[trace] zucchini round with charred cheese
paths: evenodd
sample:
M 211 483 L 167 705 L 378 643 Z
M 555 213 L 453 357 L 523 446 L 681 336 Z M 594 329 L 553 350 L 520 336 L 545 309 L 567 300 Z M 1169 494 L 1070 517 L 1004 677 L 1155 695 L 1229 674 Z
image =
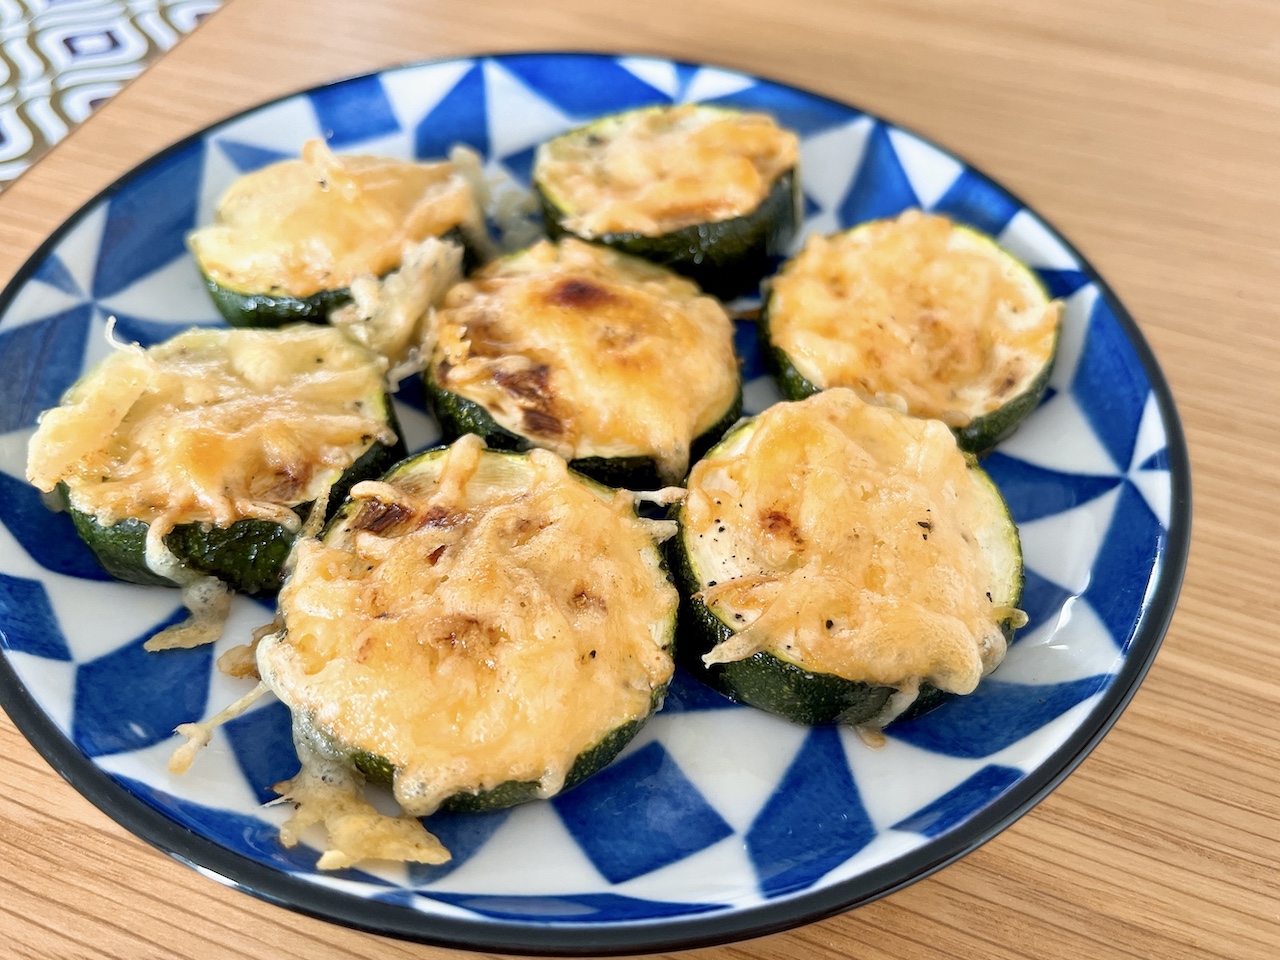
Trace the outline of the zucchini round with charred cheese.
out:
M 351 302 L 350 286 L 357 278 L 382 277 L 400 268 L 405 249 L 430 237 L 445 238 L 467 246 L 467 237 L 483 230 L 483 221 L 468 179 L 449 162 L 419 163 L 366 155 L 336 156 L 321 139 L 305 143 L 301 157 L 275 163 L 238 178 L 219 199 L 213 222 L 192 232 L 187 241 L 217 308 L 230 324 L 241 326 L 273 326 L 296 321 L 325 322 L 335 310 Z
M 741 379 L 733 345 L 733 325 L 722 306 L 689 281 L 650 263 L 567 237 L 555 244 L 546 241 L 490 264 L 449 292 L 432 322 L 433 347 L 424 377 L 445 435 L 480 434 L 491 447 L 521 450 L 537 446 L 555 451 L 579 471 L 611 485 L 644 489 L 681 480 L 691 461 L 737 419 L 741 406 Z
M 174 572 L 160 558 L 178 561 L 185 569 L 214 577 L 241 593 L 274 593 L 279 587 L 283 562 L 313 502 L 337 503 L 355 480 L 379 475 L 404 454 L 384 380 L 385 360 L 356 345 L 335 329 L 304 324 L 272 330 L 192 329 L 146 350 L 135 345 L 113 352 L 67 391 L 60 406 L 45 412 L 29 446 L 28 479 L 43 492 L 58 490 L 81 536 L 110 574 L 125 581 L 172 585 Z
M 773 258 L 785 255 L 799 225 L 798 138 L 768 116 L 711 105 L 653 106 L 604 117 L 539 146 L 532 179 L 550 237 L 569 234 L 651 260 L 694 279 L 707 292 L 726 298 L 755 292 L 761 278 L 772 269 Z
M 1047 386 L 1057 349 L 1061 304 L 1052 300 L 1035 275 L 988 237 L 942 217 L 911 210 L 892 220 L 873 221 L 829 237 L 816 237 L 772 279 L 763 317 L 771 358 L 783 395 L 796 400 L 830 387 L 849 387 L 867 400 L 896 407 L 918 417 L 940 419 L 953 429 L 963 450 L 982 453 L 1011 432 L 1037 406 Z
M 946 425 L 864 402 L 852 391 L 838 387 L 802 401 L 779 403 L 731 431 L 691 472 L 674 550 L 678 579 L 685 593 L 680 650 L 695 672 L 728 696 L 799 722 L 861 724 L 873 729 L 937 703 L 943 694 L 968 694 L 1002 659 L 1013 629 L 1026 619 L 1017 608 L 1023 581 L 1019 534 L 998 491 L 970 454 L 961 452 Z
M 257 656 L 262 679 L 295 714 L 295 732 L 325 757 L 346 759 L 371 777 L 392 779 L 394 795 L 407 814 L 425 815 L 439 809 L 483 811 L 555 794 L 607 765 L 660 705 L 674 668 L 672 654 L 678 598 L 667 577 L 656 539 L 668 531 L 668 522 L 640 519 L 629 494 L 603 487 L 568 470 L 563 460 L 541 449 L 522 454 L 488 451 L 478 436 L 471 436 L 405 460 L 379 481 L 360 482 L 320 539 L 299 542 L 294 569 L 279 596 L 283 630 L 261 641 Z

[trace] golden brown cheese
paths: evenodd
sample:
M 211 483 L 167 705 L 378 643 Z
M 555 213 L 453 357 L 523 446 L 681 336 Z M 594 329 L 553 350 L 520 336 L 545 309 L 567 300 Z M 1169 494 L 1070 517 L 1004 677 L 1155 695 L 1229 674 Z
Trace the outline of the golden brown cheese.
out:
M 145 351 L 135 346 L 114 352 L 70 389 L 60 406 L 45 412 L 29 445 L 28 478 L 39 490 L 52 491 L 59 482 L 67 484 L 71 505 L 107 526 L 131 517 L 152 525 L 157 538 L 182 523 L 207 522 L 223 528 L 245 517 L 269 520 L 296 530 L 299 522 L 291 507 L 317 499 L 377 438 L 394 443 L 383 407 L 385 361 L 350 342 L 337 330 L 311 324 L 274 330 L 192 329 Z
M 680 106 L 646 108 L 607 118 L 544 144 L 538 150 L 533 179 L 565 214 L 564 227 L 585 238 L 626 231 L 655 236 L 688 226 L 731 219 L 755 211 L 781 174 L 797 166 L 798 138 L 767 115 L 690 104 Z
M 740 629 L 706 656 L 707 663 L 739 661 L 762 649 L 810 670 L 911 691 L 923 679 L 949 692 L 968 693 L 1002 658 L 1006 649 L 1000 623 L 1013 616 L 1016 586 L 1009 573 L 1020 569 L 1017 537 L 1000 498 L 985 476 L 974 472 L 943 423 L 916 419 L 860 400 L 852 391 L 836 388 L 797 403 L 776 404 L 726 440 L 692 470 L 682 520 L 684 541 L 704 589 L 701 597 L 719 618 Z
M 262 676 L 322 742 L 383 757 L 396 767 L 395 798 L 409 813 L 427 814 L 454 793 L 486 791 L 507 781 L 538 782 L 544 795 L 556 793 L 577 756 L 613 729 L 649 714 L 654 691 L 669 680 L 674 667 L 668 650 L 678 598 L 665 576 L 648 524 L 636 518 L 630 498 L 571 477 L 562 460 L 542 450 L 519 456 L 484 452 L 480 439 L 468 434 L 426 466 L 354 487 L 347 519 L 321 541 L 300 543 L 295 571 L 279 596 L 286 632 L 263 641 L 258 656 Z
M 461 226 L 475 230 L 479 215 L 469 182 L 448 162 L 416 163 L 371 156 L 335 156 L 321 139 L 305 143 L 301 159 L 281 161 L 237 179 L 219 201 L 213 224 L 192 232 L 188 243 L 207 277 L 232 291 L 306 297 L 322 291 L 346 288 L 357 276 L 382 276 L 400 265 L 403 247 Z
M 1050 301 L 1028 270 L 985 238 L 942 217 L 908 211 L 895 220 L 878 221 L 831 237 L 812 237 L 802 252 L 773 279 L 768 311 L 771 340 L 809 381 L 820 388 L 843 386 L 856 390 L 862 397 L 961 427 L 1011 401 L 1029 387 L 1054 352 L 1061 305 Z
M 483 405 L 499 424 L 566 458 L 653 456 L 667 481 L 679 480 L 687 468 L 691 443 L 725 415 L 740 388 L 731 321 L 718 301 L 700 294 L 694 284 L 648 263 L 570 238 L 553 245 L 544 241 L 517 255 L 495 262 L 452 290 L 434 318 L 432 372 L 439 386 Z

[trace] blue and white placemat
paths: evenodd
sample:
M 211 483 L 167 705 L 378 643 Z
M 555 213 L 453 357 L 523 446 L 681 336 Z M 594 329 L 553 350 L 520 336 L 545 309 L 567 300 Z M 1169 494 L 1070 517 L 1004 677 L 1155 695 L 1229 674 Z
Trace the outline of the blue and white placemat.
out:
M 0 0 L 0 190 L 22 173 L 87 116 L 221 5 L 223 0 Z

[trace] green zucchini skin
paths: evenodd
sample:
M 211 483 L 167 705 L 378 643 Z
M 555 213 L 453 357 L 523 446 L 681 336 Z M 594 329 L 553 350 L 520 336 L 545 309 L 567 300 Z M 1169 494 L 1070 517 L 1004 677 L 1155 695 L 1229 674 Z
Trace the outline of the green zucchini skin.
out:
M 263 293 L 241 293 L 222 286 L 205 274 L 204 281 L 215 306 L 226 321 L 236 327 L 273 328 L 296 322 L 326 323 L 331 313 L 352 302 L 348 288 L 321 291 L 308 297 L 296 297 Z
M 500 425 L 481 404 L 441 387 L 429 366 L 423 374 L 425 391 L 447 442 L 467 433 L 473 433 L 483 437 L 490 449 L 523 453 L 537 445 L 528 438 L 513 432 Z M 568 463 L 572 469 L 607 486 L 637 490 L 652 490 L 664 485 L 654 458 L 645 456 L 611 458 L 595 457 L 578 458 Z M 717 442 L 740 417 L 743 403 L 742 387 L 740 381 L 735 398 L 720 419 L 692 442 L 690 454 L 690 466 Z
M 831 674 L 814 672 L 763 650 L 741 661 L 706 666 L 701 657 L 733 634 L 732 628 L 717 617 L 697 595 L 704 588 L 694 571 L 684 542 L 683 529 L 667 542 L 667 559 L 680 595 L 677 635 L 677 661 L 694 676 L 733 701 L 761 709 L 804 725 L 857 725 L 875 720 L 896 690 L 892 687 L 850 680 Z M 891 722 L 899 722 L 919 717 L 957 696 L 922 682 L 916 700 Z M 1000 625 L 1006 641 L 1011 643 L 1015 632 L 1009 620 Z M 671 519 L 678 516 L 678 506 L 670 512 Z
M 654 692 L 652 709 L 649 715 L 616 727 L 595 744 L 577 756 L 558 795 L 572 788 L 606 767 L 639 732 L 662 704 L 667 687 L 665 685 Z M 540 799 L 538 782 L 512 780 L 500 784 L 489 790 L 474 793 L 460 792 L 446 799 L 439 808 L 441 812 L 458 813 L 488 813 Z M 387 759 L 365 752 L 351 754 L 351 763 L 373 783 L 391 784 L 395 768 Z
M 182 562 L 199 573 L 216 577 L 237 592 L 258 596 L 275 594 L 282 584 L 284 563 L 298 535 L 278 524 L 258 519 L 242 519 L 225 528 L 199 523 L 177 525 L 164 539 L 165 546 Z M 59 485 L 59 493 L 78 533 L 108 574 L 119 580 L 146 585 L 177 586 L 176 582 L 152 572 L 145 562 L 145 545 L 149 524 L 132 517 L 110 526 L 101 525 L 94 517 L 71 506 L 65 485 Z M 385 398 L 388 423 L 398 436 L 395 444 L 373 443 L 331 487 L 327 515 L 332 517 L 354 483 L 380 476 L 406 453 L 391 398 Z M 303 520 L 308 513 L 310 502 L 293 508 Z
M 565 227 L 566 212 L 560 209 L 535 182 L 534 191 L 542 211 L 545 228 L 552 241 L 569 235 L 651 261 L 692 279 L 706 292 L 723 299 L 756 293 L 762 278 L 772 270 L 774 258 L 785 256 L 798 228 L 799 181 L 794 168 L 780 175 L 761 204 L 748 214 L 720 221 L 688 226 L 654 237 L 635 232 L 608 233 L 593 237 L 582 236 Z
M 986 453 L 1015 431 L 1025 418 L 1037 408 L 1046 393 L 1055 363 L 1059 333 L 1055 337 L 1055 344 L 1050 359 L 1027 389 L 988 414 L 975 418 L 963 427 L 952 427 L 960 450 L 974 454 Z M 758 320 L 761 340 L 766 343 L 766 363 L 784 398 L 788 400 L 802 400 L 822 390 L 798 370 L 786 352 L 773 343 L 769 325 L 769 303 L 767 299 Z
M 1015 431 L 1022 421 L 1036 409 L 1046 393 L 1055 363 L 1060 329 L 1055 336 L 1054 348 L 1049 360 L 1028 388 L 989 414 L 975 418 L 966 426 L 953 428 L 960 449 L 975 454 L 980 454 L 988 451 Z
M 223 286 L 202 271 L 204 283 L 218 312 L 231 326 L 242 327 L 273 328 L 296 322 L 327 323 L 331 314 L 353 302 L 348 287 L 320 291 L 305 298 L 267 292 L 255 293 L 242 293 Z M 479 250 L 466 237 L 461 228 L 454 227 L 440 237 L 463 247 L 463 271 L 467 274 L 482 262 Z

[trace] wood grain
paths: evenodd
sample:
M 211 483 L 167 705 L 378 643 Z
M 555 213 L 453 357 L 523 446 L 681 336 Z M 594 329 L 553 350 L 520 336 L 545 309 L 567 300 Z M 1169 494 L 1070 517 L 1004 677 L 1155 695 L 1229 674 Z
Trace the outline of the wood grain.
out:
M 1268 960 L 1280 952 L 1280 600 L 1275 518 L 1280 515 L 1280 336 L 1275 297 L 1280 267 L 1280 6 L 1266 0 L 1025 0 L 1017 4 L 980 0 L 738 0 L 564 0 L 542 5 L 511 0 L 234 0 L 0 196 L 0 279 L 9 277 L 47 234 L 99 189 L 159 148 L 235 110 L 312 83 L 416 58 L 512 49 L 622 49 L 717 62 L 810 87 L 905 123 L 978 164 L 1043 212 L 1094 262 L 1133 312 L 1172 382 L 1190 444 L 1195 486 L 1194 544 L 1179 610 L 1153 670 L 1121 721 L 1080 769 L 1029 815 L 960 863 L 868 907 L 776 936 L 682 955 L 700 960 L 831 958 L 1230 958 Z M 462 954 L 356 933 L 279 909 L 217 885 L 133 839 L 71 790 L 5 720 L 0 729 L 0 954 L 27 960 L 58 958 L 443 958 Z

